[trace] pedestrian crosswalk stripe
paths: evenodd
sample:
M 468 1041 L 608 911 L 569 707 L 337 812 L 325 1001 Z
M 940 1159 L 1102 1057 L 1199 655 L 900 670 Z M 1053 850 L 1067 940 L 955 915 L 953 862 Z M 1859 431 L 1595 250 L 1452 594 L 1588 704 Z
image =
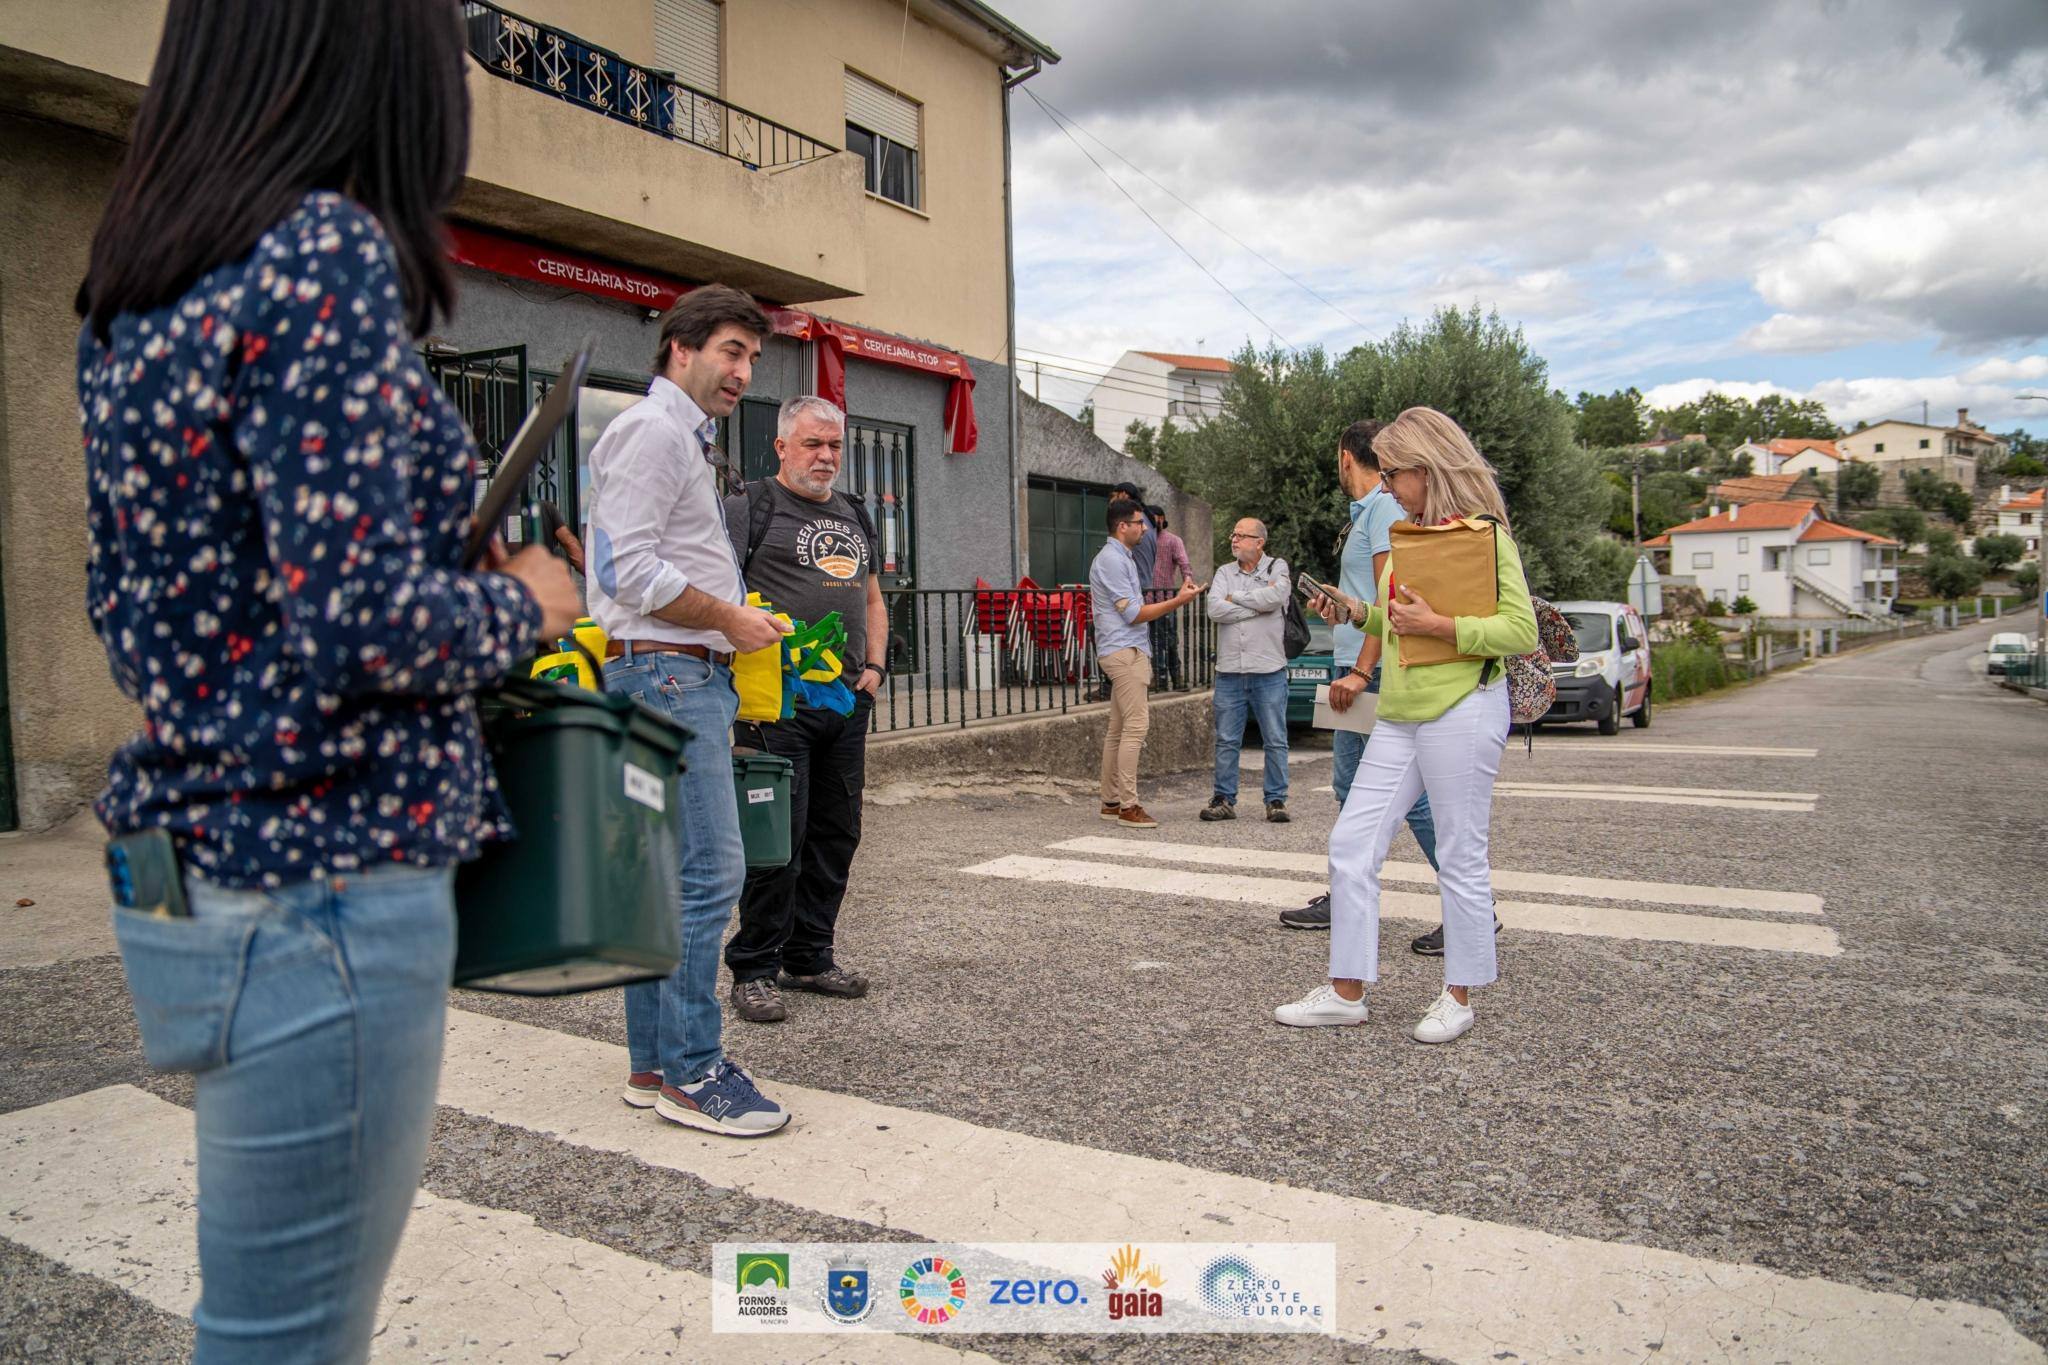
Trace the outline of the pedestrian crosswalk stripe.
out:
M 1497 781 L 1496 794 L 1518 797 L 1615 802 L 1634 804 L 1670 804 L 1811 814 L 1819 794 L 1637 786 Z
M 1524 783 L 1501 781 L 1495 784 L 1495 794 L 1500 796 L 1542 799 L 1591 801 L 1637 805 L 1675 805 L 1752 810 L 1790 814 L 1812 813 L 1815 808 L 1811 801 L 1766 799 L 1762 795 L 1747 797 L 1700 794 L 1680 794 L 1686 789 L 1628 788 L 1603 785 Z M 1332 792 L 1332 784 L 1315 787 L 1316 792 Z
M 1818 757 L 1818 748 L 1689 744 L 1674 744 L 1594 737 L 1573 740 L 1553 740 L 1538 744 L 1534 750 L 1534 758 L 1559 757 L 1609 756 L 1624 757 L 1633 754 L 1675 754 L 1711 756 L 1758 757 L 1807 759 Z M 1508 752 L 1512 757 L 1521 752 L 1511 745 Z
M 1587 898 L 1802 915 L 1822 915 L 1824 898 L 1808 893 L 1520 872 L 1494 868 L 1491 873 L 1494 890 Z M 1326 855 L 1229 846 L 1163 842 L 1137 837 L 1085 837 L 1050 844 L 1049 851 L 1097 854 L 1148 861 L 1309 873 L 1320 878 L 1327 875 Z M 1436 885 L 1436 873 L 1425 863 L 1389 861 L 1382 867 L 1382 881 Z
M 1886 1293 L 1636 1245 L 1611 1244 L 1327 1193 L 975 1125 L 945 1116 L 762 1079 L 795 1116 L 788 1131 L 747 1143 L 677 1128 L 617 1102 L 615 1086 L 628 1067 L 624 1048 L 498 1019 L 452 1010 L 440 1102 L 483 1118 L 687 1173 L 719 1186 L 936 1241 L 1162 1241 L 1231 1239 L 1333 1241 L 1339 1263 L 1338 1333 L 1383 1347 L 1450 1359 L 1640 1359 L 1652 1340 L 1673 1361 L 1726 1357 L 1731 1333 L 1742 1336 L 1743 1358 L 1798 1361 L 1901 1359 L 2039 1362 L 2042 1354 L 1993 1309 Z M 1347 1033 L 1362 1048 L 1411 1045 L 1368 1027 Z
M 1835 931 L 1826 927 L 1597 906 L 1501 900 L 1494 906 L 1505 927 L 1542 932 L 1829 956 L 1842 952 Z M 1161 868 L 1012 855 L 963 869 L 965 874 L 1263 906 L 1299 906 L 1327 889 L 1324 883 L 1171 870 Z M 1382 890 L 1382 917 L 1433 923 L 1441 920 L 1438 896 Z
M 596 1361 L 719 1359 L 775 1365 L 789 1357 L 786 1343 L 711 1333 L 711 1283 L 706 1278 L 542 1228 L 527 1214 L 487 1208 L 419 1191 L 381 1301 L 372 1358 L 494 1361 L 564 1359 L 572 1353 Z M 195 1145 L 191 1112 L 134 1087 L 118 1085 L 0 1116 L 0 1186 L 9 1192 L 0 1234 L 74 1270 L 103 1279 L 170 1313 L 187 1315 L 197 1300 Z M 818 1355 L 809 1337 L 805 1359 L 926 1361 L 984 1359 L 916 1338 L 885 1336 Z

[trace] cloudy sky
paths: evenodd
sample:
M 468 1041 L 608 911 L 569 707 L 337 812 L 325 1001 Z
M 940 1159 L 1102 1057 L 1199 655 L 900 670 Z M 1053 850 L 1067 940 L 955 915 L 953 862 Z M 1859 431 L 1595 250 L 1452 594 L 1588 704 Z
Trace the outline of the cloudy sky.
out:
M 2048 430 L 2048 403 L 2016 401 L 2016 393 L 2048 393 L 2048 0 L 1263 0 L 997 0 L 1004 13 L 1064 55 L 1026 87 L 1078 125 L 1070 136 L 1020 90 L 1014 112 L 1020 360 L 1102 369 L 1128 348 L 1228 354 L 1247 339 L 1343 348 L 1442 304 L 1481 304 L 1522 325 L 1567 392 L 1637 385 L 1661 404 L 1716 388 L 1752 396 L 1774 390 L 1823 399 L 1838 422 L 1969 410 L 1994 428 Z M 1133 197 L 1243 302 L 1236 302 L 1146 220 Z M 1087 383 L 1060 386 L 1045 368 L 1044 396 L 1077 402 Z

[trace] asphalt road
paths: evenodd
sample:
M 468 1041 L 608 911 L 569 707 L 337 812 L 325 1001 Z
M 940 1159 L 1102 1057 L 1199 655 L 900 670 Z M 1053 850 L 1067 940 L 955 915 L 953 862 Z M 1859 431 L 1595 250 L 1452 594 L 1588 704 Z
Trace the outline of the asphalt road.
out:
M 1766 1268 L 1807 1287 L 1824 1281 L 1875 1305 L 1934 1299 L 1991 1310 L 2010 1359 L 2048 1344 L 2048 868 L 2048 708 L 1988 686 L 1977 661 L 1990 625 L 1866 650 L 1658 712 L 1650 729 L 1548 731 L 1507 757 L 1492 827 L 1503 919 L 1501 982 L 1475 995 L 1479 1026 L 1456 1046 L 1425 1049 L 1406 1036 L 1441 984 L 1440 967 L 1404 946 L 1431 921 L 1388 918 L 1368 1026 L 1288 1031 L 1270 1013 L 1323 978 L 1327 937 L 1280 929 L 1274 913 L 1311 882 L 1334 815 L 1326 754 L 1297 754 L 1290 824 L 1197 822 L 1210 785 L 1200 774 L 1142 783 L 1160 831 L 1126 835 L 1096 819 L 1092 784 L 986 781 L 872 802 L 841 931 L 841 960 L 877 982 L 859 1003 L 795 997 L 783 1025 L 727 1024 L 727 1047 L 768 1086 L 815 1089 L 809 1119 L 951 1133 L 1018 1161 L 1063 1160 L 1077 1192 L 1140 1178 L 1118 1156 L 1168 1162 L 1191 1202 L 1256 1181 L 1277 1207 L 1456 1215 L 1462 1241 L 1440 1271 L 1513 1263 L 1564 1302 L 1603 1303 L 1597 1260 L 1619 1246 L 1675 1253 L 1655 1265 Z M 991 1176 L 932 1154 L 921 1178 L 862 1169 L 861 1138 L 806 1169 L 798 1142 L 734 1168 L 681 1133 L 647 1128 L 622 1150 L 574 1127 L 619 1079 L 607 1072 L 537 1117 L 445 1095 L 425 1190 L 658 1266 L 710 1274 L 717 1241 L 897 1241 L 966 1235 L 950 1197 Z M 116 960 L 102 941 L 40 930 L 50 951 L 9 943 L 0 974 L 0 1114 L 119 1084 L 187 1104 L 190 1087 L 144 1069 Z M 1390 1301 L 1340 1318 L 1341 1340 L 965 1336 L 949 1344 L 1006 1360 L 1655 1357 L 1664 1329 L 1647 1323 L 1630 1353 L 1535 1325 L 1491 1351 L 1447 1345 L 1442 1293 L 1401 1321 L 1401 1246 L 1381 1264 L 1339 1267 L 1369 1300 L 1378 1275 Z M 190 1342 L 181 1318 L 0 1224 L 0 1359 L 171 1359 Z M 536 1026 L 565 1047 L 625 1041 L 616 993 L 540 1002 L 455 993 L 457 1010 Z M 1832 1319 L 1767 1357 L 1940 1359 L 1908 1332 L 1874 1355 L 1830 1335 Z M 1742 1358 L 1777 1309 L 1757 1300 L 1682 1353 Z M 1106 1221 L 1078 1201 L 1019 1213 L 1040 1239 L 1096 1240 Z M 1344 1223 L 1290 1226 L 1295 1240 L 1344 1240 Z M 475 1344 L 469 1358 L 529 1358 L 524 1348 Z M 1559 1251 L 1546 1269 L 1526 1269 L 1539 1234 Z M 1424 914 L 1411 878 L 1399 914 Z M 1418 860 L 1404 833 L 1394 862 Z

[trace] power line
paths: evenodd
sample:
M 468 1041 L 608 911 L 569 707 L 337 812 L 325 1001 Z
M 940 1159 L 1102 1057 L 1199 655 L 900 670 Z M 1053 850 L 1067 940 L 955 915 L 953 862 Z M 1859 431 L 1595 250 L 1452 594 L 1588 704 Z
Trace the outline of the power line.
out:
M 1078 365 L 1110 373 L 1120 373 L 1144 380 L 1161 380 L 1165 377 L 1131 367 L 1104 363 L 1090 359 L 1052 352 L 1043 348 L 1020 346 L 1018 351 L 1057 360 L 1070 361 Z M 1226 358 L 1214 357 L 1234 369 L 1235 365 Z M 1157 359 L 1160 353 L 1134 352 Z
M 1050 112 L 1056 113 L 1173 200 L 1264 264 L 1365 332 L 1368 338 L 1376 340 L 1377 336 L 1368 326 L 1334 301 L 1273 261 L 1197 208 L 1090 130 L 1056 109 L 1032 92 L 1028 92 Z
M 1090 374 L 1070 367 L 1027 359 L 1021 364 L 1031 366 L 1035 371 L 1055 371 L 1054 378 L 1065 383 L 1094 382 L 1095 386 L 1107 391 L 1170 400 L 1186 396 L 1169 388 L 1134 385 L 1128 381 Z
M 1288 345 L 1287 338 L 1268 322 L 1183 244 L 1118 180 L 1101 163 L 1060 120 L 1034 91 L 1025 86 L 1024 91 L 1055 125 L 1119 192 L 1140 211 L 1157 230 L 1247 313 L 1272 335 Z

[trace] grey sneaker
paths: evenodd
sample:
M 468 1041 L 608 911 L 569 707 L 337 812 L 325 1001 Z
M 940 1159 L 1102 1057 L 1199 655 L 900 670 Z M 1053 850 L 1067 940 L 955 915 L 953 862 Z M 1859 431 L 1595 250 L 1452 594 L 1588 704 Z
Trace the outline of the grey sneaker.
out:
M 744 1021 L 763 1023 L 784 1021 L 788 1015 L 774 979 L 763 977 L 733 983 L 729 997 L 734 1010 Z
M 1440 957 L 1444 952 L 1444 931 L 1441 924 L 1433 930 L 1414 939 L 1411 944 L 1411 950 L 1418 955 Z M 1501 931 L 1502 926 L 1496 912 L 1494 916 L 1494 932 L 1497 936 Z
M 1234 820 L 1236 816 L 1234 804 L 1220 795 L 1212 796 L 1210 803 L 1199 814 L 1199 819 L 1206 822 Z
M 1266 803 L 1266 817 L 1270 823 L 1286 823 L 1291 822 L 1291 817 L 1287 810 L 1286 805 L 1284 801 L 1270 801 Z
M 857 973 L 849 972 L 836 964 L 817 974 L 796 974 L 785 971 L 780 974 L 777 982 L 785 988 L 851 999 L 863 997 L 869 989 L 868 979 Z
M 1286 927 L 1305 930 L 1329 930 L 1331 926 L 1331 909 L 1330 896 L 1326 893 L 1312 900 L 1306 907 L 1280 912 L 1279 922 Z

